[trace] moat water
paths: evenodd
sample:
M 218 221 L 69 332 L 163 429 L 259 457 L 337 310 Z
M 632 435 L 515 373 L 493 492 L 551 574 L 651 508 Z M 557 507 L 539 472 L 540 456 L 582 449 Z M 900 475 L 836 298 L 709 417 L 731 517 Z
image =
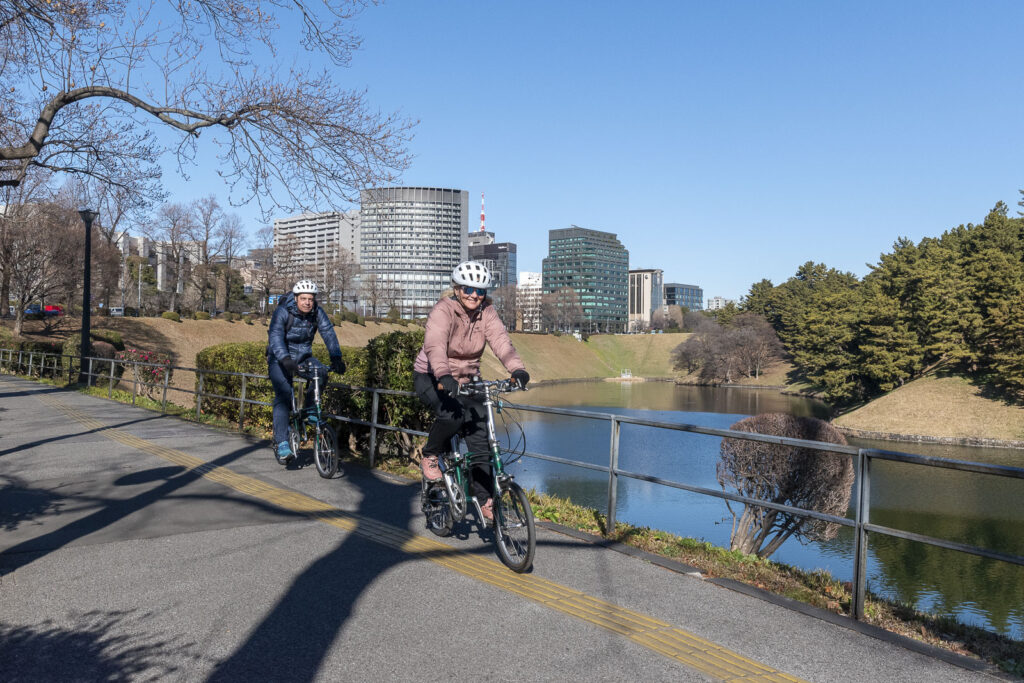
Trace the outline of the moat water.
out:
M 872 468 L 871 519 L 872 523 L 1024 556 L 1024 481 L 900 463 L 875 461 Z M 945 615 L 1024 640 L 1024 568 L 918 543 L 872 535 L 868 569 L 869 590 L 934 614 Z M 726 429 L 743 417 L 768 412 L 825 417 L 829 408 L 817 401 L 766 390 L 689 387 L 662 382 L 583 382 L 539 387 L 510 397 L 522 404 L 569 408 Z M 619 521 L 656 528 L 728 547 L 732 518 L 724 500 L 627 478 L 620 478 L 617 511 Z M 715 474 L 721 438 L 633 425 L 621 425 L 619 468 L 683 483 L 720 490 Z M 525 429 L 527 451 L 608 466 L 610 422 L 514 410 Z M 512 469 L 519 483 L 604 511 L 607 505 L 607 474 L 523 457 Z M 834 540 L 805 544 L 790 538 L 771 558 L 809 570 L 824 569 L 842 581 L 853 578 L 853 530 L 844 527 Z M 1023 450 L 942 446 L 849 439 L 853 445 L 924 454 L 954 459 L 1024 467 Z

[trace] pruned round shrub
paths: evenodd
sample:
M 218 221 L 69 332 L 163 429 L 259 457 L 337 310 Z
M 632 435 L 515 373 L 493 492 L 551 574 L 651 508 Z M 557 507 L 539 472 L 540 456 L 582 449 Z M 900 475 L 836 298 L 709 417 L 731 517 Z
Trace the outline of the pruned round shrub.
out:
M 725 437 L 720 444 L 721 458 L 716 468 L 717 480 L 724 490 L 733 489 L 742 496 L 843 517 L 848 509 L 854 477 L 853 461 L 849 455 L 808 447 Z M 805 541 L 819 541 L 835 538 L 840 525 L 821 520 L 744 503 L 741 514 L 734 513 L 731 549 L 768 558 L 788 537 L 794 536 Z M 746 418 L 732 425 L 730 430 L 809 441 L 846 445 L 846 439 L 833 424 L 820 419 L 780 413 L 767 413 Z
M 164 311 L 161 317 L 165 319 L 171 320 L 177 322 L 181 321 L 180 315 L 178 313 L 171 311 Z
M 205 311 L 198 311 L 193 314 L 193 318 L 196 320 L 210 320 L 211 317 L 209 313 Z

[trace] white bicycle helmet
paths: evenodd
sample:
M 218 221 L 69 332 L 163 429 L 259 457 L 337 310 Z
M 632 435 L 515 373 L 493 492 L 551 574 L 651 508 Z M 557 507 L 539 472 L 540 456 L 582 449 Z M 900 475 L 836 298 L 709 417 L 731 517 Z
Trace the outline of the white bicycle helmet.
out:
M 292 292 L 297 295 L 304 293 L 309 293 L 315 295 L 318 293 L 318 288 L 316 283 L 310 280 L 299 280 L 294 286 Z
M 478 287 L 485 289 L 490 287 L 491 283 L 491 274 L 488 268 L 482 263 L 475 261 L 466 261 L 461 263 L 453 270 L 452 277 L 452 281 L 456 284 L 464 286 Z

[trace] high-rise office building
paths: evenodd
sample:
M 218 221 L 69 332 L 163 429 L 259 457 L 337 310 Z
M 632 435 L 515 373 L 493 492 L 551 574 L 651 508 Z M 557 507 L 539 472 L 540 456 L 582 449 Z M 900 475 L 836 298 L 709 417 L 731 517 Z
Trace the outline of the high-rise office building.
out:
M 628 266 L 629 254 L 614 234 L 574 226 L 567 229 L 549 230 L 549 255 L 542 262 L 543 292 L 547 294 L 568 288 L 574 292 L 582 311 L 578 327 L 581 331 L 610 333 L 627 331 Z
M 397 307 L 403 317 L 423 317 L 437 301 L 441 293 L 450 286 L 452 269 L 467 258 L 468 193 L 464 190 L 420 187 L 391 187 L 362 190 L 361 195 L 360 261 L 364 304 L 379 309 L 368 313 L 383 314 L 392 306 Z M 377 288 L 374 295 L 368 295 L 367 287 Z
M 629 303 L 628 316 L 630 332 L 646 331 L 651 328 L 652 317 L 655 312 L 661 312 L 663 307 L 663 271 L 659 269 L 637 269 L 629 271 Z
M 468 258 L 484 263 L 491 270 L 493 281 L 492 288 L 517 284 L 517 245 L 509 242 L 496 243 L 494 233 L 483 231 L 474 231 L 468 234 Z
M 671 306 L 681 306 L 693 311 L 698 311 L 703 309 L 703 291 L 701 287 L 694 285 L 675 283 L 666 283 L 664 286 L 664 304 L 666 307 Z

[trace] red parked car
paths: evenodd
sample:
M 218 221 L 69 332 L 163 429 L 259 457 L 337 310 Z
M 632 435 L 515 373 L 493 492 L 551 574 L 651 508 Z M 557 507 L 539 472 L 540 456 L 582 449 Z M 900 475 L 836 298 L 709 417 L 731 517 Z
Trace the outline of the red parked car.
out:
M 64 315 L 63 307 L 59 305 L 46 305 L 44 308 L 44 316 L 60 316 Z

